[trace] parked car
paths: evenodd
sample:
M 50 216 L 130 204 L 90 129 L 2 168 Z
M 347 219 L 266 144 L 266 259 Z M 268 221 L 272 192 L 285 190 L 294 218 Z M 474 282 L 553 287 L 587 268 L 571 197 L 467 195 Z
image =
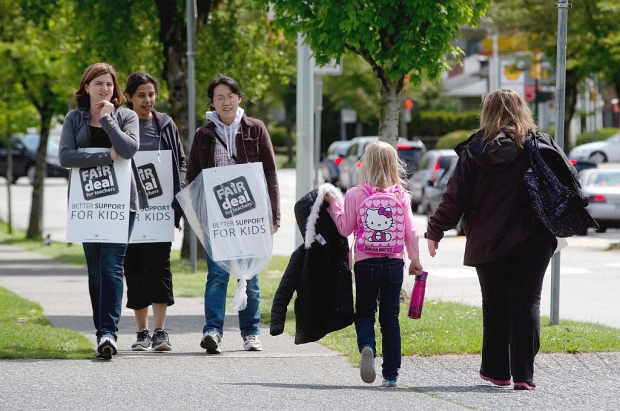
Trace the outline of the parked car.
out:
M 582 193 L 588 197 L 589 203 L 587 208 L 591 216 L 596 220 L 599 225 L 597 232 L 604 232 L 609 228 L 620 228 L 620 168 L 592 168 L 581 171 L 579 175 L 579 181 L 582 187 Z
M 458 159 L 457 155 L 449 158 L 449 163 L 446 168 L 441 171 L 441 174 L 435 182 L 427 181 L 426 199 L 424 211 L 429 218 L 434 213 L 438 207 L 447 188 L 447 183 L 455 168 Z M 459 237 L 465 235 L 462 220 L 457 223 L 455 229 Z
M 343 160 L 339 166 L 339 184 L 342 189 L 346 190 L 351 188 L 358 184 L 359 178 L 359 170 L 362 164 L 360 161 L 366 146 L 369 142 L 378 140 L 378 136 L 364 136 L 353 138 L 347 154 L 343 158 Z M 405 174 L 413 173 L 417 168 L 418 162 L 422 155 L 426 150 L 424 143 L 418 140 L 408 140 L 404 138 L 399 138 L 397 148 L 399 157 L 406 165 Z
M 570 159 L 571 162 L 578 172 L 585 169 L 596 168 L 598 164 L 590 161 L 582 160 Z
M 581 160 L 587 160 L 597 164 L 605 162 L 620 162 L 620 131 L 605 140 L 596 142 L 588 143 L 576 146 L 570 151 L 568 156 L 570 159 Z
M 422 210 L 425 211 L 426 193 L 429 186 L 428 182 L 434 183 L 444 172 L 448 167 L 453 159 L 457 157 L 456 151 L 446 149 L 444 150 L 429 150 L 423 155 L 419 163 L 417 171 L 414 172 L 409 179 L 409 189 L 412 195 L 411 201 L 413 212 L 417 211 L 419 205 L 422 204 Z
M 40 138 L 39 134 L 22 134 L 11 137 L 12 144 L 13 166 L 13 178 L 11 183 L 15 183 L 17 179 L 24 176 L 28 178 L 31 184 L 34 182 L 36 154 L 39 146 Z M 46 160 L 47 162 L 47 177 L 60 177 L 69 178 L 69 170 L 61 166 L 58 157 L 58 142 L 54 139 L 48 139 Z M 6 178 L 7 170 L 7 145 L 5 140 L 0 143 L 0 176 Z
M 320 168 L 323 179 L 326 183 L 330 183 L 336 186 L 339 186 L 339 166 L 342 162 L 345 155 L 346 155 L 351 144 L 351 140 L 340 140 L 331 143 L 324 157 L 321 162 Z

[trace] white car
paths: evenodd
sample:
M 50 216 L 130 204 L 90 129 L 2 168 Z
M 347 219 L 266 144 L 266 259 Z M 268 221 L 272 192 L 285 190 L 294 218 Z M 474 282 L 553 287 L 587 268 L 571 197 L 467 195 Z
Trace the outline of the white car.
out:
M 620 228 L 620 168 L 593 168 L 584 170 L 579 173 L 579 181 L 581 185 L 583 195 L 588 197 L 589 203 L 587 208 L 591 216 L 596 220 L 599 225 L 598 232 L 604 232 L 609 228 Z
M 606 140 L 578 145 L 571 150 L 568 157 L 575 160 L 586 160 L 597 164 L 607 162 L 620 162 L 620 132 L 619 132 L 606 139 Z

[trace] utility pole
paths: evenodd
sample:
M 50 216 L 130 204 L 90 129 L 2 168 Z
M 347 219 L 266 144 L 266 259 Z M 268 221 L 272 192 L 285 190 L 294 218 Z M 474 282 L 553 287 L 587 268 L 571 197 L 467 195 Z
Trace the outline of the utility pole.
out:
M 194 63 L 195 53 L 194 40 L 196 23 L 195 23 L 197 11 L 196 7 L 195 0 L 186 0 L 187 36 L 187 60 L 188 104 L 188 119 L 189 141 L 189 146 L 191 149 L 196 124 L 195 115 L 195 70 Z M 197 239 L 196 235 L 191 228 L 188 223 L 185 229 L 190 231 L 189 236 L 190 258 L 191 268 L 192 272 L 196 272 L 197 268 Z
M 560 0 L 554 5 L 558 10 L 557 58 L 556 71 L 555 119 L 555 141 L 562 150 L 564 147 L 564 129 L 565 107 L 566 64 L 567 27 L 568 13 L 568 9 L 573 6 L 565 0 Z M 553 254 L 551 265 L 551 280 L 550 321 L 551 325 L 559 325 L 559 302 L 560 280 L 560 251 Z

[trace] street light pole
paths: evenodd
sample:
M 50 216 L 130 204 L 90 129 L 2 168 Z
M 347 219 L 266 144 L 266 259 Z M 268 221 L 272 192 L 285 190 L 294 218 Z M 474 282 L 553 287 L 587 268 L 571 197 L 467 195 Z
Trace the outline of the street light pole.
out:
M 564 129 L 565 107 L 566 64 L 567 25 L 568 15 L 568 9 L 572 6 L 565 0 L 559 0 L 555 6 L 558 10 L 557 58 L 556 71 L 555 120 L 555 141 L 562 150 L 564 147 Z M 555 325 L 559 324 L 559 301 L 560 279 L 560 252 L 556 252 L 552 257 L 551 266 L 551 280 L 550 321 L 551 325 Z

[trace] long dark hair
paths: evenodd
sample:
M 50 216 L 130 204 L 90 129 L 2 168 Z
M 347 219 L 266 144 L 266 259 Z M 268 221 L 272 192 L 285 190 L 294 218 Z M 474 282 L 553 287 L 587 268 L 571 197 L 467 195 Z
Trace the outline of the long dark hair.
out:
M 143 72 L 136 72 L 129 75 L 127 79 L 124 93 L 127 95 L 127 107 L 133 110 L 133 104 L 130 100 L 133 95 L 139 86 L 150 83 L 154 85 L 156 96 L 159 92 L 159 86 L 158 82 L 154 77 L 147 73 Z
M 116 70 L 110 65 L 104 62 L 103 62 L 93 64 L 86 69 L 82 77 L 78 91 L 75 94 L 75 100 L 78 107 L 90 110 L 90 97 L 86 91 L 86 86 L 89 85 L 92 80 L 102 75 L 109 74 L 111 75 L 113 82 L 114 88 L 112 97 L 110 101 L 115 107 L 119 107 L 126 102 L 118 83 Z

